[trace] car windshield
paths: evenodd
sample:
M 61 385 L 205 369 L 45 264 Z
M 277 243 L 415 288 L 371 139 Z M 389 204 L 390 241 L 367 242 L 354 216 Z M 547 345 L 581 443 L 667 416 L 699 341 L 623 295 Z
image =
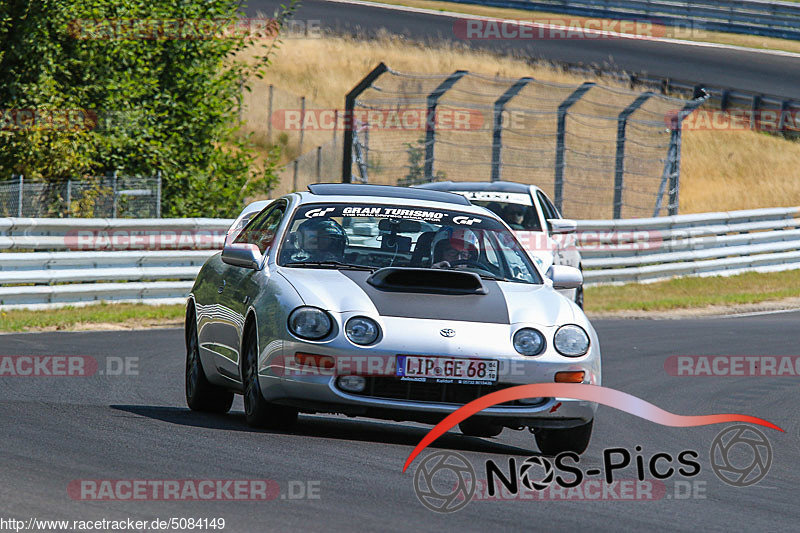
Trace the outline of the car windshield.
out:
M 463 270 L 476 273 L 485 278 L 514 282 L 541 284 L 542 279 L 513 235 L 501 224 L 491 217 L 435 208 L 400 207 L 377 204 L 344 204 L 333 203 L 303 205 L 296 210 L 278 253 L 278 265 L 299 268 L 361 268 L 406 267 Z

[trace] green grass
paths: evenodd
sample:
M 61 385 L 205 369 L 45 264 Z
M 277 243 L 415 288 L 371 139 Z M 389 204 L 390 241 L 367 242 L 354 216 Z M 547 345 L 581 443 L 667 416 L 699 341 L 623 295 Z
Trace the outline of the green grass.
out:
M 585 307 L 587 312 L 622 311 L 662 311 L 742 304 L 751 304 L 800 296 L 800 270 L 772 273 L 749 273 L 728 277 L 684 278 L 648 284 L 630 284 L 619 286 L 602 286 L 585 288 Z
M 67 307 L 58 309 L 42 310 L 16 310 L 0 311 L 0 331 L 7 332 L 17 332 L 49 328 L 58 329 L 68 329 L 84 324 L 110 323 L 132 325 L 156 325 L 160 322 L 175 321 L 183 318 L 185 310 L 183 305 L 171 305 L 155 306 L 140 304 L 114 304 L 102 303 L 83 307 Z

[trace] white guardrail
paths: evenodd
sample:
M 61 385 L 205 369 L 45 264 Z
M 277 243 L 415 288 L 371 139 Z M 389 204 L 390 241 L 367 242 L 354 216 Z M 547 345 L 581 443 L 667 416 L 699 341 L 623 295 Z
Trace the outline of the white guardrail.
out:
M 0 309 L 57 307 L 67 305 L 83 305 L 99 301 L 159 303 L 182 303 L 201 265 L 222 246 L 225 233 L 233 220 L 222 219 L 58 219 L 0 218 Z M 577 243 L 583 258 L 584 275 L 587 285 L 606 283 L 648 282 L 679 276 L 730 275 L 748 271 L 776 271 L 800 268 L 800 207 L 791 207 L 639 219 L 578 221 Z

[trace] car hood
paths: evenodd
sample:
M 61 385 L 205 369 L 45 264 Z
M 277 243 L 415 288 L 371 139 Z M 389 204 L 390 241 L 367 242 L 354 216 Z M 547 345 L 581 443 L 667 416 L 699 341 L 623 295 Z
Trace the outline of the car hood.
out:
M 546 285 L 540 285 L 482 280 L 487 294 L 458 295 L 431 293 L 388 291 L 378 290 L 365 281 L 372 274 L 367 271 L 282 267 L 278 271 L 297 291 L 304 303 L 335 313 L 357 312 L 370 316 L 403 317 L 422 319 L 442 319 L 475 322 L 512 324 L 521 323 L 537 324 L 548 326 L 575 321 L 575 312 L 571 303 Z

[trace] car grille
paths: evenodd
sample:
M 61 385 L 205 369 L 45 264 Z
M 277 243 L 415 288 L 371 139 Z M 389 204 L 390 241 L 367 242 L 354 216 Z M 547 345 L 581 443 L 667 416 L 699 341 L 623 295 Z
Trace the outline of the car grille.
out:
M 427 382 L 405 381 L 392 377 L 366 377 L 366 385 L 363 391 L 358 393 L 347 391 L 345 393 L 375 398 L 439 403 L 458 404 L 462 405 L 493 392 L 516 386 L 511 384 L 477 385 L 455 384 L 446 384 Z M 531 405 L 523 405 L 515 401 L 501 403 L 497 405 L 504 406 L 535 407 Z

